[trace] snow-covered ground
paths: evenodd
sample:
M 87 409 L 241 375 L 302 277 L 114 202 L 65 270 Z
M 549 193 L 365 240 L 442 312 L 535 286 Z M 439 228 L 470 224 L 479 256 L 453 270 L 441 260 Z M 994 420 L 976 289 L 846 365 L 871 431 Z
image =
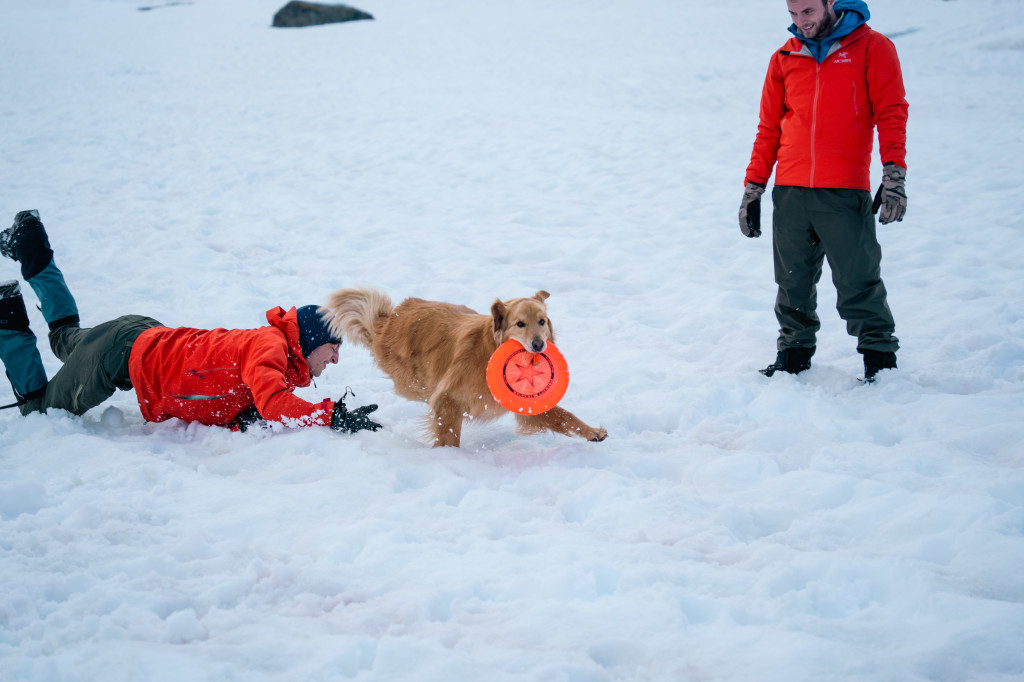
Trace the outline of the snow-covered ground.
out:
M 321 302 L 337 286 L 360 285 L 475 307 L 544 289 L 573 378 L 563 405 L 611 434 L 599 445 L 552 435 L 519 437 L 510 418 L 466 429 L 460 449 L 429 449 L 417 440 L 422 406 L 399 399 L 364 350 L 344 347 L 341 362 L 302 394 L 311 400 L 355 390 L 358 403 L 377 402 L 385 431 L 346 436 L 323 429 L 242 434 L 176 422 L 144 424 L 130 392 L 79 418 L 0 413 L 0 681 L 506 680 L 955 681 L 1024 680 L 1024 218 L 1024 4 L 1017 0 L 873 0 L 871 26 L 893 37 L 902 58 L 910 108 L 907 219 L 880 229 L 884 275 L 902 344 L 899 370 L 860 386 L 860 359 L 837 314 L 827 272 L 819 291 L 823 327 L 812 371 L 767 379 L 756 372 L 775 358 L 771 238 L 744 239 L 735 222 L 767 58 L 790 34 L 783 0 L 520 0 L 516 2 L 385 0 L 357 4 L 377 20 L 304 29 L 269 28 L 281 0 L 201 0 L 139 12 L 144 0 L 2 0 L 0 21 L 0 220 L 37 207 L 88 325 L 135 311 L 172 325 L 253 327 L 270 306 Z M 16 263 L 1 261 L 0 280 L 19 276 Z M 28 292 L 34 330 L 46 328 Z M 51 375 L 60 363 L 43 348 Z

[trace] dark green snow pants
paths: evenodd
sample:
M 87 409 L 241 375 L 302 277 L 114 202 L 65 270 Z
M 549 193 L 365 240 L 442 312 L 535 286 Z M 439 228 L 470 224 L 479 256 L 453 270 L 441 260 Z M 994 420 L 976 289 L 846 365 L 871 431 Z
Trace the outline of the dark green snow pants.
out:
M 827 257 L 837 294 L 837 310 L 847 324 L 847 332 L 858 339 L 858 349 L 894 353 L 899 346 L 893 318 L 886 299 L 886 290 L 880 274 L 881 247 L 878 243 L 870 193 L 862 190 L 809 188 L 777 185 L 773 190 L 773 237 L 775 280 L 779 287 L 775 310 L 780 327 L 778 349 L 814 347 L 820 324 L 816 311 L 817 295 L 816 286 L 822 274 L 823 259 Z
M 128 390 L 132 388 L 128 366 L 132 346 L 143 330 L 162 325 L 152 318 L 136 315 L 127 315 L 91 328 L 81 328 L 77 326 L 63 326 L 51 332 L 49 339 L 52 351 L 65 364 L 47 384 L 45 393 L 36 404 L 23 406 L 23 411 L 45 411 L 51 408 L 63 409 L 79 416 L 109 398 L 116 389 Z

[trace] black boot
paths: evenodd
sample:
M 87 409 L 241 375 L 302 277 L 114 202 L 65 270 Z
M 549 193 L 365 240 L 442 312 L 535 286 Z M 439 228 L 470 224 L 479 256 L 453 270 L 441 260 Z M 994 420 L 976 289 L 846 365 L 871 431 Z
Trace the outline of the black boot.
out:
M 15 217 L 13 225 L 0 233 L 0 254 L 20 263 L 23 280 L 28 281 L 46 268 L 53 261 L 53 253 L 37 210 L 26 210 L 18 213 Z
M 876 376 L 881 370 L 897 368 L 896 357 L 895 352 L 887 352 L 862 349 L 857 349 L 863 356 L 864 367 L 865 371 L 864 382 L 869 383 L 874 382 Z
M 792 374 L 797 374 L 810 368 L 811 364 L 811 359 L 817 347 L 790 348 L 781 350 L 777 353 L 776 361 L 771 365 L 759 371 L 766 376 L 770 377 L 778 371 L 782 371 Z
M 28 210 L 17 213 L 13 225 L 0 233 L 0 254 L 21 263 L 22 276 L 39 298 L 43 315 L 51 331 L 67 325 L 78 326 L 80 319 L 77 306 L 60 270 L 56 265 L 47 234 L 36 210 Z

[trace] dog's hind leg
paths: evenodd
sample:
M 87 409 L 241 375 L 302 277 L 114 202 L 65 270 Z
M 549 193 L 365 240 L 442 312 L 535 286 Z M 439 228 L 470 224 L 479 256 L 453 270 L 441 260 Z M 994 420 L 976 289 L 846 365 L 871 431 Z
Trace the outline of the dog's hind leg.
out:
M 433 401 L 431 418 L 433 422 L 433 447 L 459 447 L 461 439 L 461 431 L 464 415 L 461 406 L 455 401 L 444 394 Z
M 594 428 L 583 422 L 571 412 L 559 407 L 554 407 L 540 415 L 516 415 L 520 432 L 525 434 L 536 433 L 547 430 L 569 436 L 577 436 L 593 442 L 603 441 L 607 436 L 607 431 L 602 428 Z

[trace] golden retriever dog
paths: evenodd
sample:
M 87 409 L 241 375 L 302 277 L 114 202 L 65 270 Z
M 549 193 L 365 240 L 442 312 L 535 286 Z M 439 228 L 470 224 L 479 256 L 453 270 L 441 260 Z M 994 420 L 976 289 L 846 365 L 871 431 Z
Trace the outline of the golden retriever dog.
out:
M 426 402 L 430 408 L 428 428 L 434 446 L 460 446 L 463 419 L 488 420 L 498 418 L 507 412 L 492 396 L 486 382 L 486 368 L 491 355 L 506 340 L 515 339 L 531 352 L 541 353 L 555 339 L 545 303 L 550 294 L 539 290 L 533 297 L 494 301 L 489 315 L 478 314 L 468 307 L 413 298 L 406 299 L 396 307 L 386 293 L 366 288 L 347 288 L 334 292 L 322 310 L 333 333 L 371 351 L 376 363 L 393 380 L 396 393 L 407 399 Z M 608 431 L 587 425 L 570 412 L 557 406 L 537 415 L 516 414 L 519 433 L 530 434 L 547 430 L 592 441 L 603 441 Z

